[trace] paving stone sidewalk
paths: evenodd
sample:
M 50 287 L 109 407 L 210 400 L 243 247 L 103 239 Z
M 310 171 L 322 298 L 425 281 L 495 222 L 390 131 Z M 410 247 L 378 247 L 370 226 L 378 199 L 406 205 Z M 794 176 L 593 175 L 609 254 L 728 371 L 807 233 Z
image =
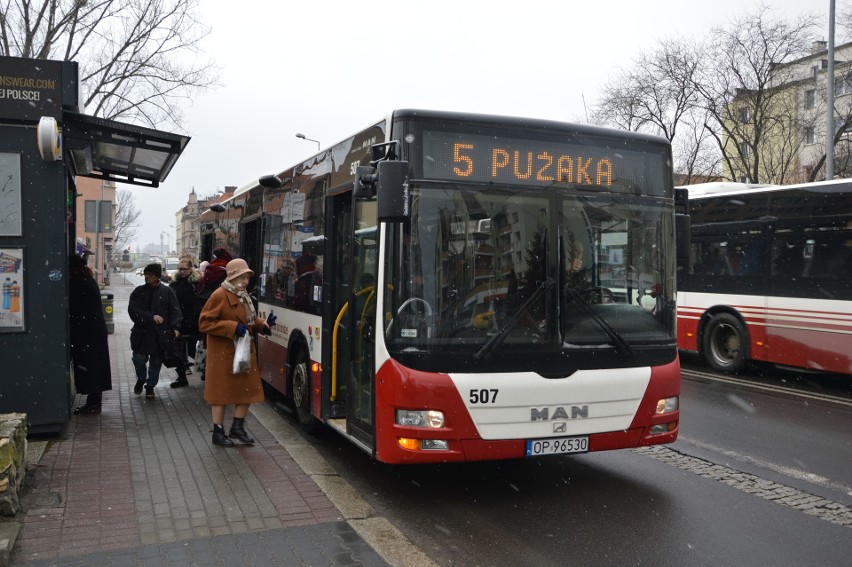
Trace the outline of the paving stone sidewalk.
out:
M 135 378 L 129 347 L 130 322 L 126 303 L 133 286 L 117 277 L 111 288 L 115 305 L 115 331 L 109 338 L 114 390 L 105 393 L 100 417 L 73 417 L 60 436 L 50 439 L 34 474 L 21 530 L 12 552 L 12 566 L 49 565 L 388 565 L 388 561 L 369 545 L 331 500 L 268 429 L 250 413 L 246 428 L 257 440 L 257 444 L 230 449 L 212 446 L 209 409 L 203 399 L 203 384 L 197 375 L 189 375 L 190 387 L 173 389 L 168 384 L 175 379 L 175 371 L 163 368 L 154 400 L 132 394 Z

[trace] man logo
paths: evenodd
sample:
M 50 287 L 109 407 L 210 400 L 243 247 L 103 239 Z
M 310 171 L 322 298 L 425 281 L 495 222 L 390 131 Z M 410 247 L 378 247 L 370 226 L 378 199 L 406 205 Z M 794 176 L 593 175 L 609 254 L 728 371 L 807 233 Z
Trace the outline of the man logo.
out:
M 530 421 L 550 421 L 576 419 L 589 417 L 589 409 L 587 404 L 580 406 L 570 406 L 566 407 L 562 406 L 537 408 L 531 408 L 531 417 Z
M 557 423 L 553 423 L 553 432 L 556 433 L 565 433 L 567 430 L 567 422 L 555 422 Z

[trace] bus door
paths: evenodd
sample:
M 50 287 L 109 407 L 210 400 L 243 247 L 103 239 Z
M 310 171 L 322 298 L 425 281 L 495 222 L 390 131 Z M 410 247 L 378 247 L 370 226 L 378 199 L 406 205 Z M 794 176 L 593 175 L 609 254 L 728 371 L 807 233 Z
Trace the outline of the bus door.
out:
M 326 255 L 327 288 L 330 293 L 328 302 L 329 340 L 324 342 L 331 368 L 326 372 L 330 404 L 329 415 L 333 418 L 346 416 L 346 433 L 372 452 L 374 435 L 373 416 L 373 345 L 372 332 L 375 316 L 375 269 L 376 263 L 375 222 L 375 207 L 360 201 L 356 202 L 353 213 L 353 200 L 351 191 L 329 198 L 329 244 Z
M 240 257 L 245 260 L 249 267 L 254 273 L 249 283 L 248 289 L 255 300 L 255 307 L 257 307 L 257 300 L 259 296 L 259 288 L 258 284 L 262 271 L 262 267 L 260 263 L 261 256 L 260 251 L 261 235 L 260 231 L 261 217 L 259 216 L 252 220 L 241 224 L 241 233 L 240 237 L 241 245 L 241 250 L 238 252 Z
M 211 232 L 207 233 L 203 233 L 200 238 L 200 249 L 198 258 L 199 262 L 206 261 L 211 261 L 213 257 L 212 252 L 215 247 L 215 235 Z

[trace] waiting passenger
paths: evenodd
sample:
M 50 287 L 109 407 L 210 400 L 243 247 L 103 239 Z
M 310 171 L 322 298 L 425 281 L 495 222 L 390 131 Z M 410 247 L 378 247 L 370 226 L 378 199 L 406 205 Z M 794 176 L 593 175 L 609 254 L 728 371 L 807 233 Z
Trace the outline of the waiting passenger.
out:
M 742 276 L 754 276 L 761 275 L 763 271 L 762 265 L 763 263 L 761 245 L 754 243 L 747 244 L 744 252 L 737 266 L 736 274 Z

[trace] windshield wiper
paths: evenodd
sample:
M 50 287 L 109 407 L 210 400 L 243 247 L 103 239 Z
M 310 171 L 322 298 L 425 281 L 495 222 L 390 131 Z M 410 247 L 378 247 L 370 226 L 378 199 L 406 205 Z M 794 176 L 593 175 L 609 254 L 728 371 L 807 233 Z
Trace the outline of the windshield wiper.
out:
M 573 300 L 577 302 L 586 314 L 590 316 L 607 335 L 611 340 L 619 354 L 626 355 L 632 355 L 633 351 L 632 347 L 619 335 L 611 325 L 592 308 L 588 302 L 584 300 L 580 293 L 568 285 L 564 288 L 567 295 Z
M 487 341 L 474 356 L 474 361 L 479 361 L 492 353 L 496 348 L 502 344 L 507 337 L 509 333 L 517 324 L 523 316 L 530 316 L 527 307 L 539 299 L 544 292 L 553 287 L 553 281 L 550 277 L 545 280 L 540 282 L 538 287 L 522 305 L 518 309 L 501 330 Z

